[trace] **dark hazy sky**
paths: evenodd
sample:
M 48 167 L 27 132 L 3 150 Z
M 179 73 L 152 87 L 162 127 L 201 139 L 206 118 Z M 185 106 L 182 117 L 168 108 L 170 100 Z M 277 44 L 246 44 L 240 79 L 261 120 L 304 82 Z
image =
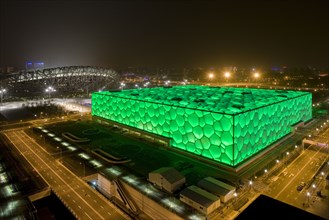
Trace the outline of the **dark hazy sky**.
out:
M 1 54 L 0 66 L 24 66 L 25 61 L 44 61 L 47 67 L 70 65 L 96 65 L 114 67 L 137 66 L 179 66 L 203 67 L 234 66 L 305 66 L 328 67 L 329 35 L 328 0 L 295 0 L 239 1 L 233 0 L 219 1 L 174 1 L 166 0 L 134 1 L 54 0 L 33 1 L 29 0 L 1 0 L 1 12 L 0 16 L 1 34 L 0 50 Z

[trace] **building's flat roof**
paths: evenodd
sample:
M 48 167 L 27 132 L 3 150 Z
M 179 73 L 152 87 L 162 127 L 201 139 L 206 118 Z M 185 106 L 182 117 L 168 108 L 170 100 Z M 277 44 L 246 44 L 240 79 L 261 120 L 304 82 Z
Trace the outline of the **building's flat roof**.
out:
M 198 186 L 199 186 L 208 191 L 218 196 L 224 196 L 231 192 L 235 190 L 235 187 L 232 186 L 217 180 L 211 177 L 208 177 L 203 179 L 198 182 Z
M 198 86 L 191 85 L 187 86 L 161 87 L 126 90 L 108 91 L 97 92 L 96 94 L 106 95 L 145 102 L 174 106 L 185 108 L 233 115 L 280 102 L 290 99 L 309 94 L 308 92 L 281 90 L 271 90 L 247 88 L 219 87 Z
M 185 179 L 186 178 L 175 169 L 172 167 L 163 167 L 161 168 L 160 168 L 149 173 L 157 173 L 164 177 L 168 182 L 172 184 L 177 182 L 183 179 Z
M 180 195 L 181 195 L 188 198 L 201 205 L 204 207 L 208 207 L 215 202 L 219 200 L 220 199 L 216 196 L 194 185 L 192 185 L 188 187 L 181 191 Z

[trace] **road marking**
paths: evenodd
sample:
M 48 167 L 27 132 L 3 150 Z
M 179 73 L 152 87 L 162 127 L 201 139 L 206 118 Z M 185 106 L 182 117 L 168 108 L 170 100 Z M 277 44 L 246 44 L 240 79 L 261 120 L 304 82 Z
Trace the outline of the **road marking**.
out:
M 110 216 L 112 214 L 108 212 L 107 212 Z
M 81 206 L 77 206 L 79 207 L 80 210 L 81 208 Z
M 24 142 L 21 137 L 16 134 L 15 135 L 21 142 L 24 145 L 39 158 L 39 160 L 43 162 L 55 175 L 56 176 L 64 182 L 68 187 L 72 189 L 73 193 L 75 193 L 81 200 L 85 202 L 85 204 L 91 208 L 95 213 L 96 214 L 101 218 L 103 217 L 87 202 L 68 184 L 67 183 L 64 179 L 57 174 L 44 160 L 31 149 L 31 147 Z M 18 132 L 22 135 L 28 135 L 24 132 L 22 131 Z M 11 141 L 16 148 L 18 149 L 18 148 L 15 143 Z M 37 143 L 35 141 L 35 145 L 38 145 L 41 149 L 41 146 Z M 51 156 L 46 154 L 45 159 L 46 158 L 47 158 L 46 156 L 51 157 Z M 48 173 L 47 173 L 48 175 L 50 174 Z
M 299 170 L 296 174 L 286 185 L 275 197 L 276 200 L 282 193 L 290 184 L 303 170 L 305 167 L 309 165 L 309 163 L 305 163 L 305 165 L 300 169 Z M 318 150 L 311 158 L 310 160 L 312 160 L 319 152 Z
M 31 138 L 31 137 L 27 135 L 26 137 L 30 139 L 31 141 L 35 142 L 35 140 Z M 49 155 L 49 154 L 45 149 L 41 147 L 42 150 Z M 39 150 L 38 152 L 40 152 Z M 25 133 L 25 132 L 24 131 L 24 133 Z
M 85 212 L 86 215 L 91 219 L 92 219 L 89 215 Z
M 36 151 L 38 151 L 37 146 L 43 150 L 44 150 L 37 141 L 30 140 L 26 143 L 21 139 L 27 136 L 29 136 L 21 129 L 18 130 L 16 128 L 15 131 L 5 132 L 4 133 L 10 140 L 11 144 L 13 144 L 16 148 L 18 150 L 22 153 L 21 150 L 25 150 L 26 154 L 22 154 L 24 155 L 29 154 L 30 161 L 28 161 L 32 167 L 35 167 L 31 162 L 35 163 L 36 161 L 31 158 L 38 158 L 41 162 L 41 164 L 44 163 L 41 167 L 43 169 L 40 171 L 36 171 L 44 180 L 50 186 L 52 185 L 47 182 L 47 180 L 43 178 L 44 174 L 49 176 L 48 169 L 43 168 L 48 167 L 52 173 L 60 179 L 66 186 L 72 190 L 73 194 L 77 195 L 87 206 L 85 207 L 90 207 L 102 220 L 103 218 L 100 213 L 99 213 L 86 201 L 82 198 L 78 192 L 73 189 L 71 185 L 66 182 L 69 179 L 67 175 L 64 176 L 67 178 L 65 181 L 57 172 L 58 171 L 65 173 L 61 171 L 64 171 L 70 173 L 74 179 L 73 181 L 81 182 L 82 186 L 93 195 L 97 197 L 107 205 L 113 208 L 113 212 L 119 213 L 122 217 L 126 219 L 131 219 L 119 209 L 116 208 L 112 203 L 108 201 L 103 197 L 99 195 L 86 184 L 83 180 L 79 178 L 68 169 L 62 164 L 58 164 L 61 170 L 54 169 L 53 165 L 45 162 L 39 155 Z M 44 153 L 41 151 L 39 151 L 43 157 L 50 161 L 55 159 L 51 155 L 47 154 L 42 155 Z M 21 140 L 17 142 L 17 136 Z M 93 196 L 88 195 L 89 198 Z M 52 123 L 47 123 L 50 124 Z M 56 190 L 58 189 L 53 189 Z
M 24 155 L 25 154 L 24 152 L 26 151 L 23 152 L 19 149 L 17 147 L 11 140 L 9 136 L 5 131 L 4 134 L 16 148 L 21 154 L 24 158 L 26 158 L 27 161 L 41 177 L 47 184 L 48 185 L 50 186 L 49 182 L 41 175 L 41 170 L 39 173 L 39 170 L 35 168 L 37 167 L 33 165 Z M 12 136 L 13 138 L 13 135 Z
M 75 203 L 77 202 L 73 199 L 71 200 Z

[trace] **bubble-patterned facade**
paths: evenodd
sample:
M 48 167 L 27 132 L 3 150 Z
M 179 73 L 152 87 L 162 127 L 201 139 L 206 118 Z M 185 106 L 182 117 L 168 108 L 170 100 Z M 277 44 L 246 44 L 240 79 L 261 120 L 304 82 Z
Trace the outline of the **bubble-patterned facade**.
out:
M 163 87 L 127 90 L 97 92 L 92 94 L 92 115 L 107 119 L 172 139 L 171 146 L 230 166 L 237 165 L 291 132 L 291 126 L 299 122 L 311 120 L 312 114 L 312 97 L 311 93 L 296 91 L 266 90 L 260 89 L 218 87 L 194 86 L 177 86 L 175 87 Z

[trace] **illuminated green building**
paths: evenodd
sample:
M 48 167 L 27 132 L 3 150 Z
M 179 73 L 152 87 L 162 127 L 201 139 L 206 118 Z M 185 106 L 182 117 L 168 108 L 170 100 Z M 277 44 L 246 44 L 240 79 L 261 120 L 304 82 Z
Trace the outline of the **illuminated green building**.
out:
M 107 119 L 171 139 L 171 146 L 230 166 L 235 166 L 290 133 L 294 124 L 310 120 L 312 116 L 312 97 L 311 93 L 296 91 L 269 90 L 242 88 L 196 86 L 177 86 L 175 87 L 163 87 L 114 91 L 95 92 L 92 96 L 92 115 Z

